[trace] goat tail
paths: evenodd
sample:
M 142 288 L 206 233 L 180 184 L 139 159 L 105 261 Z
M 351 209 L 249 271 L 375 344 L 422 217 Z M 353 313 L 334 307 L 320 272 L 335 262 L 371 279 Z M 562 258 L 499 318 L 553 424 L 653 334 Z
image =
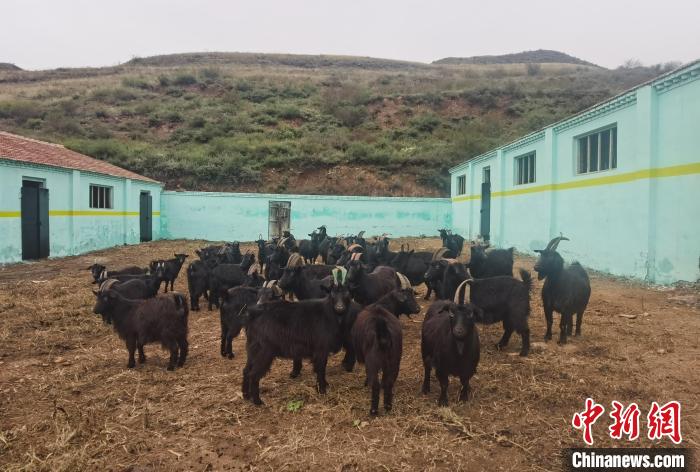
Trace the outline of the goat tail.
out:
M 377 318 L 375 325 L 376 335 L 379 348 L 382 351 L 387 351 L 391 346 L 391 338 L 389 330 L 385 319 Z
M 519 271 L 521 279 L 527 289 L 529 293 L 532 292 L 533 286 L 533 282 L 532 277 L 529 271 L 526 270 L 521 268 Z

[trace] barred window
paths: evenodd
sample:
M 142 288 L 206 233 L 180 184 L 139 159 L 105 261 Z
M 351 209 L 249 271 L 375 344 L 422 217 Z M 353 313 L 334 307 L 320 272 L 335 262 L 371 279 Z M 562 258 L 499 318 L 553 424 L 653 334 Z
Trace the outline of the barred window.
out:
M 577 166 L 577 173 L 582 174 L 608 170 L 617 168 L 617 128 L 615 126 L 577 138 L 577 147 L 578 151 Z
M 457 195 L 464 195 L 466 192 L 466 175 L 462 175 L 457 177 Z
M 521 156 L 515 158 L 515 185 L 534 183 L 536 179 L 536 153 L 533 152 L 528 154 Z
M 106 209 L 113 209 L 112 192 L 112 187 L 96 185 L 91 184 L 89 194 L 89 208 Z

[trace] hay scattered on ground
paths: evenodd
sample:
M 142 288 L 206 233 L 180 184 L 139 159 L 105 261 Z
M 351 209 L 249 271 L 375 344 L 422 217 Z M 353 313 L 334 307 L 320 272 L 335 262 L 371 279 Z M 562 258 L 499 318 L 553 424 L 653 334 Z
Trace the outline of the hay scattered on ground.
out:
M 291 361 L 277 361 L 261 383 L 264 406 L 259 408 L 241 400 L 240 379 L 245 358 L 244 335 L 234 341 L 235 359 L 220 358 L 218 312 L 194 312 L 190 319 L 190 356 L 184 369 L 166 372 L 167 356 L 155 346 L 146 347 L 147 365 L 127 370 L 124 343 L 91 312 L 94 299 L 85 268 L 96 260 L 112 265 L 141 264 L 182 251 L 190 254 L 204 243 L 195 241 L 167 241 L 112 249 L 77 257 L 0 268 L 0 468 L 7 470 L 253 470 L 436 470 L 561 470 L 561 448 L 582 444 L 580 434 L 569 425 L 572 414 L 581 409 L 587 395 L 608 406 L 611 400 L 637 401 L 645 413 L 650 401 L 680 400 L 683 405 L 683 436 L 688 446 L 698 447 L 698 384 L 700 368 L 700 311 L 697 286 L 665 290 L 594 274 L 592 300 L 584 320 L 583 335 L 564 347 L 541 341 L 545 328 L 537 283 L 533 300 L 531 357 L 517 357 L 521 339 L 515 334 L 505 352 L 493 348 L 501 333 L 499 325 L 480 328 L 483 350 L 477 376 L 472 381 L 473 395 L 467 404 L 457 404 L 458 381 L 451 381 L 449 408 L 437 407 L 438 383 L 427 397 L 419 393 L 422 376 L 419 337 L 422 315 L 402 319 L 404 330 L 404 352 L 392 414 L 369 419 L 369 393 L 363 385 L 363 368 L 347 373 L 340 368 L 341 353 L 328 362 L 329 394 L 318 395 L 311 369 L 306 362 L 300 379 L 290 380 Z M 437 239 L 392 240 L 392 248 L 408 241 L 414 249 L 434 250 L 440 245 Z M 605 420 L 594 427 L 596 446 L 628 445 L 608 439 Z M 519 257 L 516 265 L 531 269 L 533 260 Z M 186 291 L 184 271 L 175 288 Z M 645 438 L 634 445 L 650 445 Z

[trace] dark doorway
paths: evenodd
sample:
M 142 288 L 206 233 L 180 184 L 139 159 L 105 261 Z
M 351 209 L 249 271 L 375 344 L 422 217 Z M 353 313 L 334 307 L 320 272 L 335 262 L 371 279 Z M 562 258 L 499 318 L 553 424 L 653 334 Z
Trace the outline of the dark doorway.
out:
M 290 230 L 290 224 L 291 202 L 287 201 L 269 201 L 269 214 L 268 237 L 269 238 L 281 237 L 283 232 Z
M 148 192 L 142 192 L 140 195 L 140 242 L 152 241 L 152 195 Z
M 485 167 L 483 170 L 483 176 L 481 190 L 481 213 L 480 232 L 481 238 L 485 241 L 490 241 L 490 206 L 491 192 L 490 171 L 490 167 Z
M 22 240 L 22 258 L 25 260 L 31 260 L 45 258 L 49 256 L 49 193 L 48 189 L 44 188 L 42 183 L 36 181 L 24 180 L 21 191 L 21 218 Z

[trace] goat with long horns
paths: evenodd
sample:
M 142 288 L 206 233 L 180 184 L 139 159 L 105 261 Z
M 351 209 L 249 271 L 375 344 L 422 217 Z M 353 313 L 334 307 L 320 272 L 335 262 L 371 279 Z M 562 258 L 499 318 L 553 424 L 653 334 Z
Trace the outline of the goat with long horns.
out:
M 552 336 L 553 312 L 557 310 L 561 315 L 559 344 L 566 344 L 568 336 L 572 335 L 573 315 L 576 314 L 576 328 L 575 335 L 580 337 L 583 314 L 589 301 L 591 290 L 589 278 L 584 268 L 577 261 L 565 266 L 562 256 L 556 251 L 560 241 L 570 241 L 565 236 L 561 235 L 552 239 L 544 250 L 536 250 L 540 255 L 534 267 L 539 280 L 545 279 L 542 291 L 542 298 L 547 327 L 545 340 L 550 340 Z

